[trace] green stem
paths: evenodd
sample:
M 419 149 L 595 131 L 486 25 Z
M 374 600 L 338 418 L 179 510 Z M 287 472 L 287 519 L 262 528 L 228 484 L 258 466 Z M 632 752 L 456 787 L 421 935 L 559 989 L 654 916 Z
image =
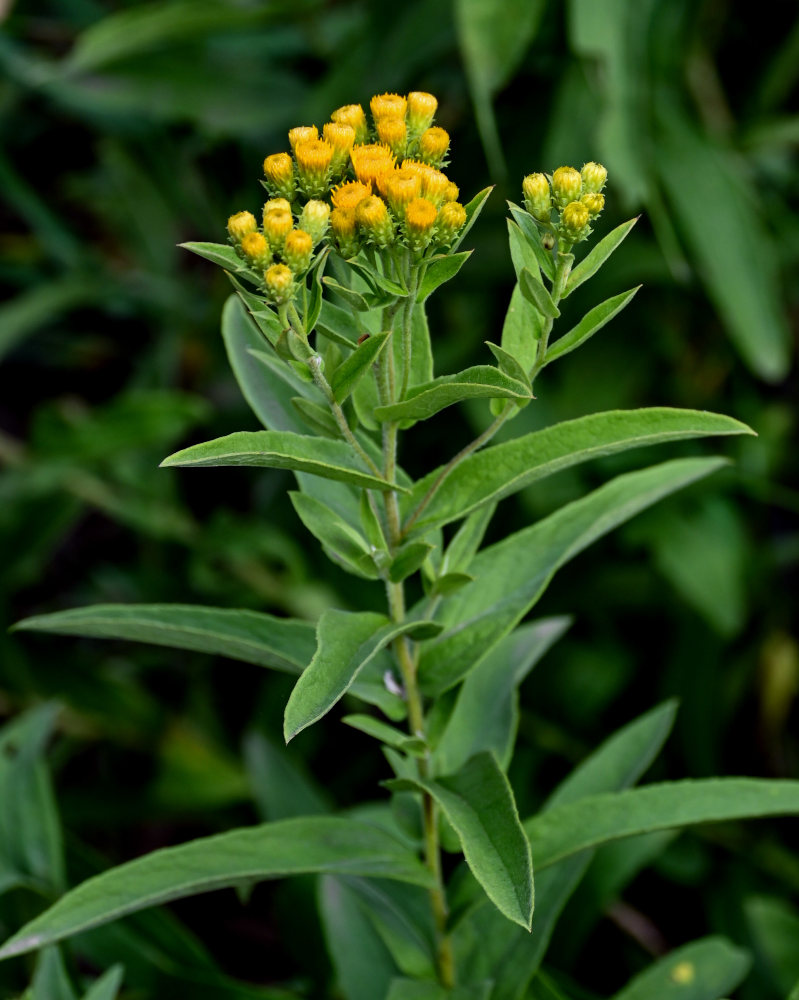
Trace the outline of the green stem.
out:
M 402 318 L 403 376 L 399 399 L 404 400 L 407 394 L 411 375 L 413 342 L 413 312 L 418 291 L 420 276 L 420 267 L 411 263 L 409 269 L 409 293 L 404 304 Z

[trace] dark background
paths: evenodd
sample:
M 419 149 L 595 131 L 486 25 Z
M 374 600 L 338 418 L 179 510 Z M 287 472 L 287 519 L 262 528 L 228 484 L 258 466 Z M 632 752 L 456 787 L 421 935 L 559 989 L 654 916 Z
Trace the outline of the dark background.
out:
M 159 471 L 157 462 L 179 446 L 256 425 L 228 368 L 217 326 L 229 285 L 221 271 L 175 247 L 184 240 L 222 240 L 228 214 L 261 205 L 260 164 L 266 154 L 284 149 L 289 126 L 324 122 L 333 108 L 388 90 L 428 89 L 440 98 L 439 122 L 454 135 L 450 172 L 466 200 L 489 182 L 498 185 L 468 242 L 474 257 L 430 308 L 438 375 L 490 360 L 482 341 L 498 339 L 512 284 L 503 199 L 519 200 L 523 174 L 596 158 L 611 172 L 600 235 L 635 213 L 643 217 L 612 261 L 569 307 L 564 324 L 601 299 L 641 282 L 645 286 L 621 318 L 537 382 L 538 399 L 508 428 L 513 433 L 604 408 L 670 405 L 722 411 L 750 423 L 760 437 L 672 448 L 670 454 L 724 452 L 735 465 L 639 517 L 562 570 L 535 613 L 574 614 L 572 629 L 525 683 L 518 753 L 511 775 L 524 816 L 580 758 L 616 727 L 668 696 L 682 701 L 677 728 L 652 776 L 673 778 L 734 774 L 799 777 L 797 602 L 799 546 L 795 356 L 799 294 L 799 21 L 792 1 L 755 7 L 740 0 L 495 0 L 364 2 L 26 0 L 0 4 L 0 284 L 0 609 L 7 624 L 33 613 L 99 602 L 191 602 L 314 617 L 326 606 L 376 606 L 380 591 L 344 576 L 309 543 L 288 502 L 289 474 L 239 470 Z M 281 750 L 279 725 L 290 680 L 222 659 L 141 646 L 8 634 L 0 631 L 0 719 L 49 698 L 64 705 L 50 756 L 66 838 L 69 880 L 161 845 L 292 811 L 273 789 L 303 785 L 312 802 L 349 805 L 372 796 L 387 767 L 364 753 L 363 738 L 330 720 Z M 787 822 L 707 829 L 670 840 L 616 902 L 578 894 L 563 918 L 549 958 L 576 998 L 608 995 L 665 948 L 716 931 L 753 950 L 756 965 L 741 1000 L 782 998 L 799 974 L 799 865 L 795 825 Z M 224 970 L 254 984 L 294 978 L 311 996 L 327 996 L 330 970 L 313 915 L 313 886 L 302 882 L 259 888 L 245 905 L 229 891 L 173 907 Z M 95 942 L 69 959 L 85 972 L 121 956 L 140 997 L 184 995 L 190 965 L 201 981 L 214 980 L 171 919 L 152 916 L 105 951 Z M 505 502 L 494 531 L 521 527 L 621 470 L 666 457 L 666 450 L 581 466 Z M 486 406 L 455 408 L 407 434 L 402 461 L 415 474 L 448 456 L 486 422 Z M 41 905 L 13 892 L 0 899 L 3 937 Z M 27 979 L 24 962 L 0 965 L 0 996 L 13 996 Z M 173 965 L 155 969 L 135 933 L 163 948 Z M 268 996 L 217 986 L 207 996 Z

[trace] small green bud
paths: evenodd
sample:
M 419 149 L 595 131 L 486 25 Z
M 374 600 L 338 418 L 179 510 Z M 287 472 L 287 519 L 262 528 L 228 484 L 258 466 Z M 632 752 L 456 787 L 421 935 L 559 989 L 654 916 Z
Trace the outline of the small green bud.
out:
M 330 208 L 327 203 L 319 200 L 311 199 L 305 205 L 300 216 L 299 228 L 310 234 L 315 247 L 321 241 L 327 231 L 330 213 Z
M 294 277 L 290 268 L 283 264 L 274 264 L 264 272 L 264 280 L 268 297 L 274 304 L 281 305 L 289 302 L 293 299 L 295 290 Z
M 591 192 L 584 194 L 580 200 L 583 205 L 587 208 L 591 219 L 595 218 L 600 214 L 604 207 L 605 200 L 603 194 Z
M 550 251 L 554 248 L 555 244 L 555 239 L 552 233 L 544 233 L 541 237 L 541 245 L 544 250 Z

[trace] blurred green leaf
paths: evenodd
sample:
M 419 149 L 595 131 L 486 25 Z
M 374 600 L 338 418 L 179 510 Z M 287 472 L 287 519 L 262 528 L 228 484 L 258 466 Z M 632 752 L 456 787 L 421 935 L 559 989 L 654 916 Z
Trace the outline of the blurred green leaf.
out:
M 772 979 L 782 994 L 787 994 L 799 980 L 799 912 L 785 901 L 774 897 L 758 896 L 747 900 L 745 904 L 746 917 L 752 932 L 757 953 L 764 960 Z
M 69 980 L 64 964 L 60 949 L 56 948 L 45 948 L 37 961 L 30 992 L 31 1000 L 78 1000 Z
M 615 995 L 614 1000 L 650 1000 L 655 996 L 664 1000 L 719 1000 L 734 989 L 742 980 L 750 967 L 750 958 L 746 952 L 720 937 L 701 940 L 677 949 L 634 978 L 625 988 Z

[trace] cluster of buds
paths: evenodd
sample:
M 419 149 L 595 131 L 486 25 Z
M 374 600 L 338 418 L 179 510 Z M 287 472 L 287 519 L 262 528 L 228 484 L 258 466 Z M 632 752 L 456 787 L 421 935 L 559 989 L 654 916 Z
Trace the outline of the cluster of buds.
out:
M 370 100 L 371 125 L 361 104 L 346 105 L 334 111 L 320 133 L 315 126 L 298 126 L 287 133 L 291 151 L 269 155 L 264 162 L 265 185 L 274 199 L 284 199 L 297 208 L 306 200 L 331 199 L 330 229 L 335 246 L 343 257 L 353 257 L 366 244 L 382 249 L 399 244 L 421 253 L 429 246 L 447 247 L 466 222 L 465 210 L 457 201 L 459 193 L 456 185 L 443 173 L 450 142 L 448 132 L 433 123 L 438 104 L 434 95 L 414 91 L 407 95 L 379 94 Z M 301 218 L 300 228 L 310 231 Z
M 558 167 L 550 177 L 543 173 L 533 173 L 524 178 L 522 187 L 525 208 L 541 226 L 545 237 L 557 236 L 562 244 L 568 247 L 587 238 L 591 231 L 590 222 L 600 214 L 604 207 L 604 197 L 601 192 L 607 178 L 607 169 L 594 161 L 584 165 L 581 171 L 569 166 Z
M 289 199 L 279 197 L 268 200 L 263 209 L 262 224 L 260 228 L 253 214 L 246 211 L 235 214 L 228 221 L 229 240 L 239 255 L 252 268 L 262 274 L 267 297 L 277 306 L 292 300 L 297 290 L 296 279 L 307 272 L 311 264 L 314 248 L 325 236 L 329 224 L 330 209 L 326 202 L 310 199 L 302 210 L 296 226 Z

